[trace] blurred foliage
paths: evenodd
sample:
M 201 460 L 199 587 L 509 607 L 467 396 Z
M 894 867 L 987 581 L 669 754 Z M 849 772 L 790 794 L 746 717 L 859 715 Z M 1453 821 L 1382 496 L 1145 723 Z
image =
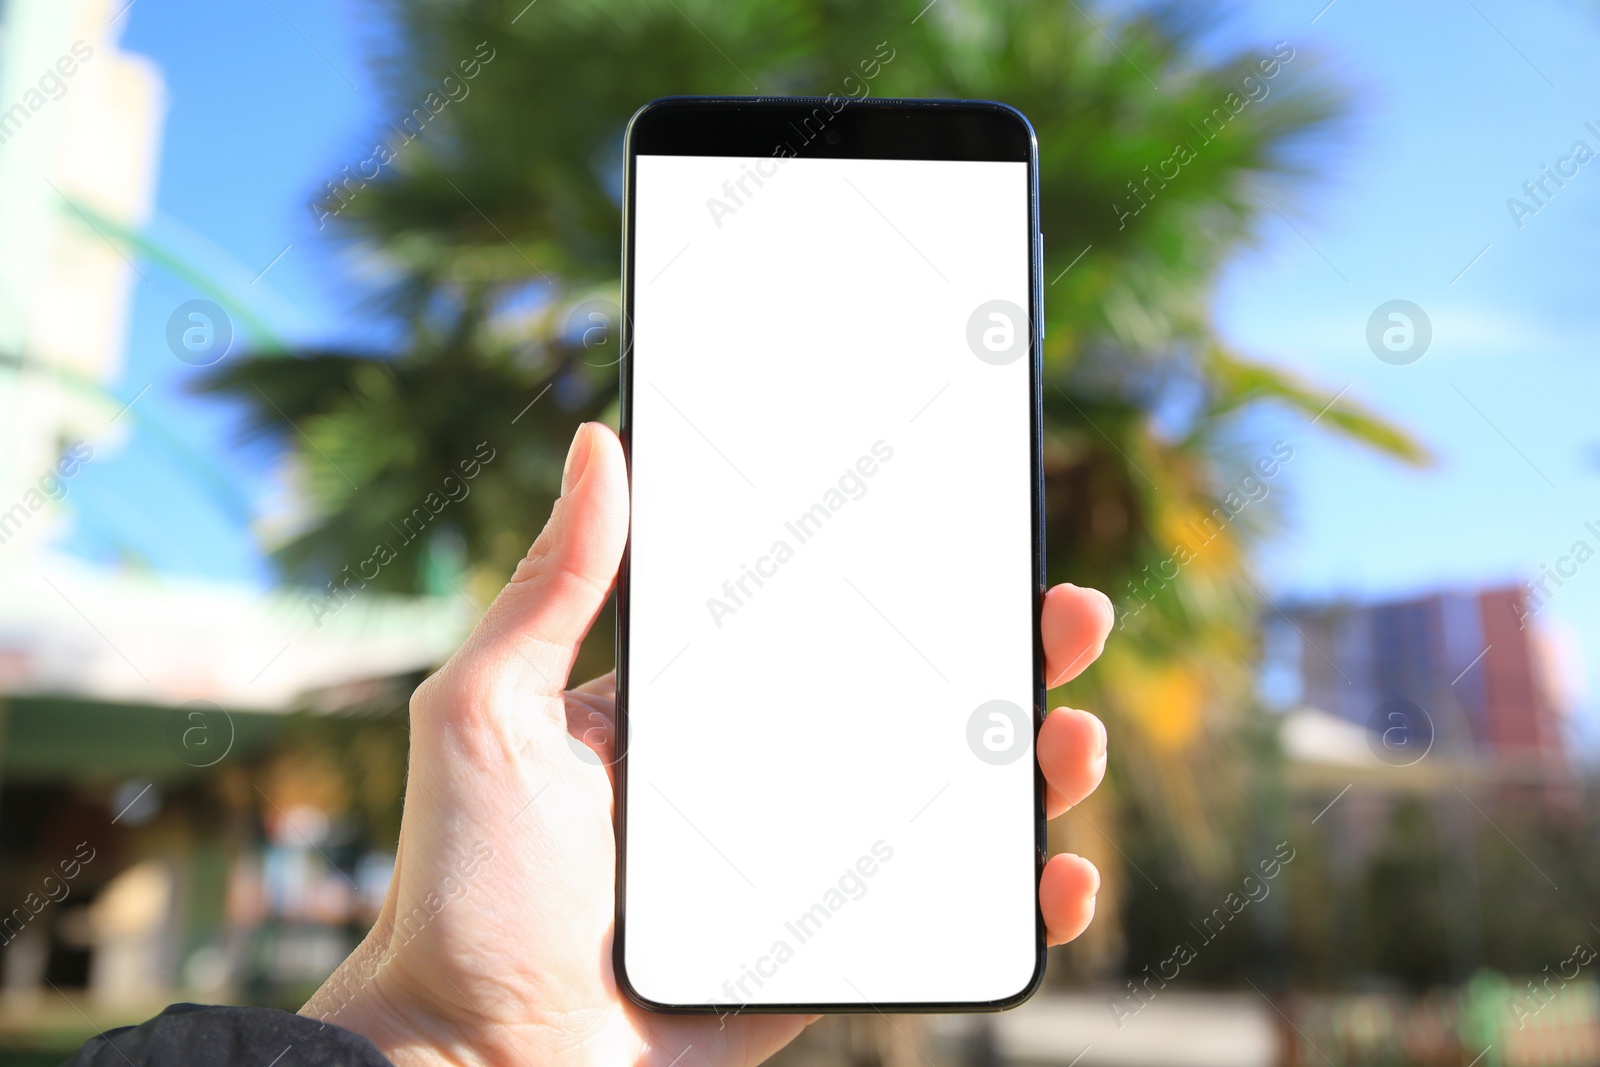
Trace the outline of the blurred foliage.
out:
M 1450 788 L 1432 796 L 1358 789 L 1342 802 L 1351 806 L 1310 827 L 1322 802 L 1301 807 L 1304 829 L 1292 835 L 1299 854 L 1287 871 L 1285 898 L 1289 913 L 1279 974 L 1301 990 L 1359 989 L 1410 993 L 1466 984 L 1485 967 L 1508 975 L 1541 977 L 1559 969 L 1578 944 L 1599 945 L 1588 906 L 1600 884 L 1600 856 L 1593 844 L 1600 829 L 1590 798 L 1595 782 L 1578 787 L 1568 784 L 1546 792 L 1525 787 L 1483 789 L 1474 801 Z
M 1122 976 L 1134 986 L 1112 984 L 1107 995 L 1114 1012 L 1137 1013 L 1141 998 L 1162 988 L 1159 976 L 1173 977 L 1176 946 L 1187 946 L 1192 956 L 1171 984 L 1191 991 L 1207 985 L 1240 985 L 1242 976 L 1268 992 L 1380 994 L 1398 996 L 1444 995 L 1472 986 L 1488 972 L 1508 976 L 1515 996 L 1539 1003 L 1528 989 L 1559 976 L 1573 979 L 1575 947 L 1600 945 L 1589 906 L 1600 886 L 1600 821 L 1591 800 L 1597 784 L 1593 779 L 1544 792 L 1523 786 L 1475 789 L 1473 801 L 1451 789 L 1419 793 L 1357 785 L 1329 812 L 1326 805 L 1339 789 L 1309 790 L 1289 810 L 1280 832 L 1245 843 L 1231 876 L 1219 885 L 1199 882 L 1185 871 L 1163 829 L 1132 820 L 1120 845 L 1134 869 L 1126 879 L 1129 914 Z M 1277 868 L 1260 864 L 1278 855 L 1279 841 L 1286 841 L 1294 857 Z M 1226 901 L 1230 891 L 1250 902 Z M 1579 967 L 1592 979 L 1593 963 Z
M 1132 827 L 1165 844 L 1188 877 L 1222 881 L 1248 839 L 1258 771 L 1273 751 L 1251 709 L 1260 597 L 1248 579 L 1246 549 L 1265 509 L 1243 512 L 1172 579 L 1149 578 L 1258 457 L 1244 415 L 1272 403 L 1410 462 L 1426 458 L 1410 439 L 1340 397 L 1228 349 L 1207 311 L 1219 272 L 1291 199 L 1312 140 L 1328 138 L 1343 105 L 1310 56 L 1282 43 L 1223 50 L 1201 35 L 1206 14 L 1174 5 L 1104 12 L 1054 0 L 926 1 L 754 0 L 392 0 L 398 43 L 377 61 L 394 120 L 374 132 L 394 158 L 335 175 L 321 206 L 395 344 L 362 351 L 269 352 L 223 364 L 205 386 L 249 405 L 253 432 L 281 437 L 310 511 L 277 553 L 288 578 L 319 583 L 364 560 L 485 441 L 495 456 L 413 548 L 406 545 L 371 584 L 397 591 L 428 590 L 460 560 L 478 597 L 493 593 L 540 527 L 556 494 L 566 444 L 580 419 L 615 419 L 616 359 L 585 345 L 566 323 L 580 301 L 618 296 L 622 131 L 634 110 L 662 94 L 847 93 L 845 79 L 884 45 L 893 53 L 870 84 L 874 97 L 991 97 L 1019 107 L 1035 125 L 1040 143 L 1047 316 L 1045 418 L 1049 578 L 1105 588 L 1119 604 L 1149 600 L 1069 696 L 1106 714 L 1115 751 L 1110 782 L 1057 839 L 1098 860 L 1108 875 L 1099 928 L 1116 927 L 1116 887 L 1136 884 L 1110 842 Z M 1194 148 L 1175 178 L 1133 190 L 1180 142 Z M 1088 952 L 1104 967 L 1120 946 L 1092 934 Z M 588 662 L 609 660 L 608 635 L 597 631 Z

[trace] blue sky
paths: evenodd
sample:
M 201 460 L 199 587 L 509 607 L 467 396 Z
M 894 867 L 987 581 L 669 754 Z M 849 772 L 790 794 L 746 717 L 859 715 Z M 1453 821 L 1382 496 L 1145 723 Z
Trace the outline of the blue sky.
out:
M 1600 130 L 1600 7 L 1559 1 L 1452 0 L 1398 5 L 1366 0 L 1339 0 L 1319 15 L 1319 3 L 1255 5 L 1237 19 L 1245 34 L 1302 45 L 1355 94 L 1348 132 L 1323 153 L 1321 184 L 1299 198 L 1310 210 L 1269 224 L 1262 247 L 1232 264 L 1213 307 L 1224 336 L 1252 355 L 1292 368 L 1408 427 L 1435 453 L 1437 464 L 1424 472 L 1404 469 L 1327 436 L 1294 429 L 1298 452 L 1283 481 L 1286 527 L 1261 558 L 1271 588 L 1284 594 L 1367 598 L 1519 580 L 1564 556 L 1579 537 L 1600 548 L 1583 523 L 1600 521 L 1600 422 L 1593 414 L 1600 388 L 1600 302 L 1595 299 L 1595 254 L 1600 243 L 1600 158 L 1585 166 L 1519 229 L 1505 203 L 1581 140 L 1600 153 L 1600 138 L 1583 127 L 1590 120 Z M 1592 564 L 1561 588 L 1540 616 L 1576 667 L 1600 665 L 1600 564 Z M 1431 319 L 1434 340 L 1421 361 L 1396 367 L 1374 357 L 1364 339 L 1367 319 L 1378 305 L 1397 297 L 1419 304 Z
M 1317 149 L 1318 180 L 1278 203 L 1258 247 L 1234 261 L 1217 289 L 1213 313 L 1223 334 L 1244 353 L 1291 368 L 1411 429 L 1438 457 L 1433 469 L 1410 471 L 1296 422 L 1263 417 L 1255 428 L 1263 441 L 1289 436 L 1297 455 L 1274 485 L 1285 523 L 1260 556 L 1273 597 L 1383 596 L 1515 581 L 1566 554 L 1591 519 L 1600 529 L 1600 428 L 1591 411 L 1600 389 L 1600 303 L 1593 294 L 1600 229 L 1600 159 L 1585 166 L 1519 230 L 1505 203 L 1582 138 L 1600 152 L 1600 90 L 1600 8 L 1574 0 L 1438 0 L 1400 5 L 1367 0 L 1240 4 L 1216 34 L 1226 41 L 1290 42 L 1299 54 L 1285 77 L 1319 71 L 1350 90 L 1354 111 L 1338 136 Z M 190 0 L 142 0 L 125 17 L 124 48 L 151 57 L 164 71 L 168 95 L 155 232 L 249 297 L 276 329 L 291 339 L 362 343 L 371 324 L 360 314 L 336 249 L 319 239 L 308 203 L 324 181 L 367 154 L 384 116 L 367 57 L 386 39 L 377 4 L 276 0 L 217 5 Z M 134 410 L 192 454 L 183 461 L 147 429 L 78 478 L 72 550 L 95 560 L 138 560 L 164 572 L 264 584 L 271 579 L 241 512 L 196 485 L 197 466 L 213 469 L 258 511 L 277 494 L 269 449 L 237 445 L 233 410 L 184 394 L 196 371 L 172 358 L 162 338 L 172 308 L 199 294 L 155 270 L 136 291 L 122 396 L 152 385 Z M 1573 577 L 1541 616 L 1582 662 L 1600 665 L 1600 560 Z M 1433 342 L 1421 361 L 1401 367 L 1379 361 L 1366 346 L 1366 324 L 1375 307 L 1395 298 L 1421 305 L 1433 325 Z
M 320 238 L 309 203 L 324 183 L 369 154 L 383 112 L 367 57 L 385 40 L 376 5 L 277 0 L 221 5 L 185 0 L 142 0 L 123 17 L 123 49 L 151 58 L 161 69 L 168 94 L 153 231 L 158 239 L 245 298 L 281 336 L 293 340 L 363 344 L 372 325 L 356 305 L 336 248 Z M 124 374 L 116 389 L 126 400 L 151 385 L 132 410 L 140 425 L 117 456 L 91 464 L 73 485 L 75 530 L 66 547 L 92 559 L 134 563 L 165 572 L 266 585 L 271 577 L 240 506 L 230 505 L 195 476 L 203 470 L 232 484 L 238 502 L 260 513 L 283 490 L 274 482 L 271 446 L 240 446 L 234 409 L 186 392 L 201 372 L 173 358 L 165 343 L 166 322 L 177 305 L 205 294 L 148 265 L 135 291 Z M 160 438 L 181 442 L 185 457 Z

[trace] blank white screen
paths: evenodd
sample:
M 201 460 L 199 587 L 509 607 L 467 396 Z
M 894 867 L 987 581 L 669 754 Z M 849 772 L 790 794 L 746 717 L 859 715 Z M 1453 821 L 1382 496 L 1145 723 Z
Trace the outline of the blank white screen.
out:
M 1034 684 L 1030 507 L 1028 184 L 1026 163 L 639 156 L 635 180 L 632 382 L 632 513 L 624 968 L 635 990 L 667 1005 L 985 1002 L 1017 994 L 1032 978 L 1037 954 L 1032 728 L 1021 729 L 1011 763 L 987 763 L 969 746 L 969 722 L 980 705 L 1001 699 L 1031 714 Z M 1021 357 L 1000 366 L 977 357 L 967 338 L 974 311 L 998 299 L 1020 308 Z

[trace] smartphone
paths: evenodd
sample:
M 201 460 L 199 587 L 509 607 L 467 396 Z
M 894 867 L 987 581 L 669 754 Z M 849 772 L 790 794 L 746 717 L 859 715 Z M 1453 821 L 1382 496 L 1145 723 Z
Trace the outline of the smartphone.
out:
M 621 427 L 633 494 L 630 539 L 617 586 L 617 904 L 613 962 L 620 987 L 644 1008 L 677 1012 L 992 1011 L 1021 1003 L 1042 979 L 1045 934 L 1036 894 L 1045 855 L 1043 788 L 1033 749 L 1045 706 L 1038 621 L 1043 591 L 1039 259 L 1036 138 L 1020 112 L 995 102 L 846 100 L 672 98 L 641 108 L 626 131 Z

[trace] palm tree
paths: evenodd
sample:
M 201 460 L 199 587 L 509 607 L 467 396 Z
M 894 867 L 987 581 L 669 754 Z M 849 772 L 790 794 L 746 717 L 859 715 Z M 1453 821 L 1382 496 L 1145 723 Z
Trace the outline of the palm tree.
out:
M 1240 514 L 1171 575 L 1174 547 L 1227 500 L 1228 486 L 1256 457 L 1239 449 L 1241 415 L 1268 402 L 1320 417 L 1317 425 L 1414 462 L 1424 457 L 1413 442 L 1342 400 L 1229 350 L 1207 315 L 1213 279 L 1305 172 L 1296 163 L 1307 140 L 1327 136 L 1343 105 L 1306 56 L 1284 43 L 1217 55 L 1190 19 L 1165 6 L 1107 14 L 1045 0 L 763 0 L 393 0 L 399 42 L 379 62 L 394 111 L 373 165 L 343 174 L 321 203 L 335 235 L 384 273 L 374 308 L 402 340 L 370 351 L 268 352 L 224 366 L 207 387 L 250 405 L 256 432 L 279 433 L 287 416 L 307 437 L 284 441 L 311 507 L 309 522 L 277 550 L 288 578 L 322 583 L 360 559 L 485 441 L 493 452 L 464 499 L 373 581 L 392 590 L 419 591 L 461 569 L 482 596 L 514 565 L 556 496 L 564 448 L 579 419 L 615 418 L 614 339 L 569 326 L 571 310 L 589 299 L 617 299 L 621 132 L 642 102 L 666 94 L 838 93 L 863 61 L 886 55 L 870 85 L 875 96 L 991 97 L 1022 108 L 1038 129 L 1046 254 L 1046 445 L 1050 578 L 1105 588 L 1132 618 L 1098 666 L 1067 695 L 1105 711 L 1118 751 L 1111 782 L 1060 835 L 1109 874 L 1091 961 L 1115 959 L 1115 890 L 1124 861 L 1109 841 L 1125 823 L 1151 827 L 1198 877 L 1217 871 L 1231 854 L 1252 772 L 1251 668 L 1262 602 L 1249 577 L 1245 554 L 1262 508 Z M 603 670 L 611 652 L 598 641 L 589 664 Z

